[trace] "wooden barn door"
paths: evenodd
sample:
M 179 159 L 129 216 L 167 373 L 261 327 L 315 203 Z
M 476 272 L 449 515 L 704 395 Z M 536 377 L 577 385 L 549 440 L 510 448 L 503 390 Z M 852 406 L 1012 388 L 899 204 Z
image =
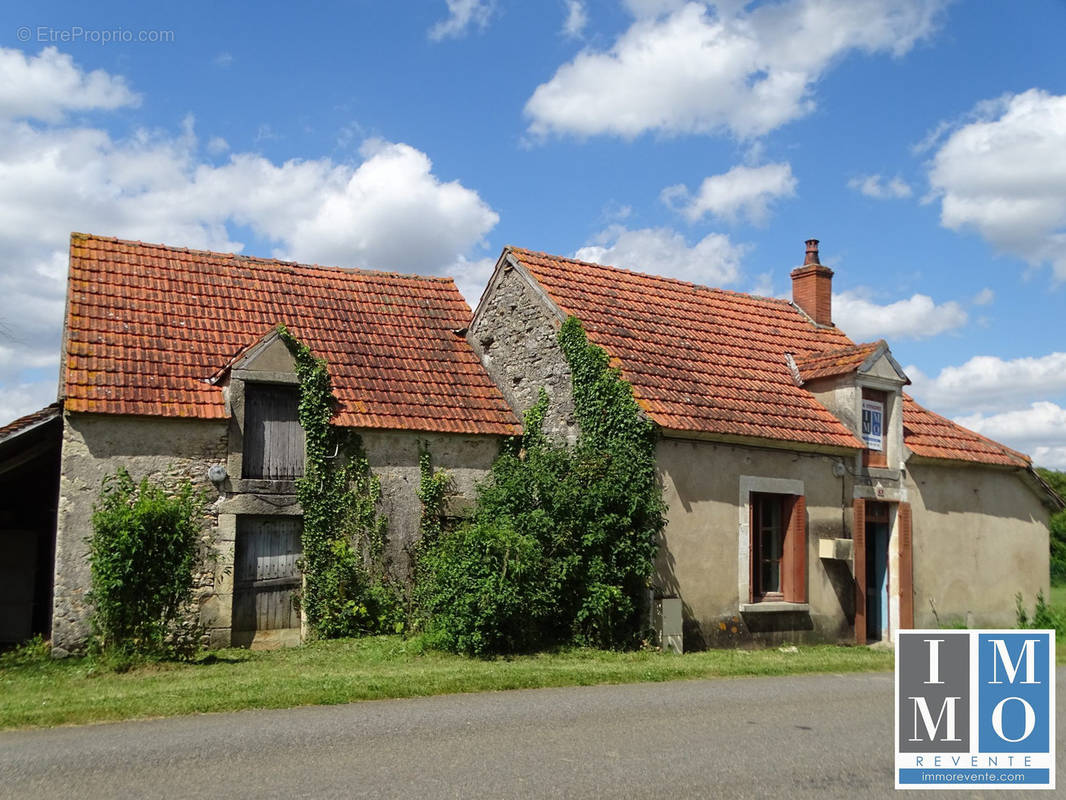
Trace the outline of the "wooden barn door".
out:
M 234 568 L 234 589 L 232 627 L 233 644 L 241 646 L 266 647 L 300 643 L 300 616 L 292 600 L 301 587 L 301 574 L 296 565 L 302 553 L 301 541 L 302 518 L 294 516 L 241 516 L 238 520 Z

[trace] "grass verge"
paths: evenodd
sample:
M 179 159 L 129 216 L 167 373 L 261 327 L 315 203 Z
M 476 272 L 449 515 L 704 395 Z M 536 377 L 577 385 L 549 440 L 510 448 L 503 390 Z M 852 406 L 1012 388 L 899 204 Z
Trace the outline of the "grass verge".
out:
M 425 649 L 419 641 L 387 636 L 313 643 L 297 648 L 263 652 L 234 649 L 207 652 L 194 662 L 154 664 L 119 673 L 103 670 L 85 658 L 53 661 L 45 657 L 0 659 L 0 728 L 38 727 L 257 708 L 276 708 L 465 692 L 737 676 L 892 670 L 892 652 L 829 645 L 797 648 L 794 653 L 775 649 L 754 651 L 718 650 L 680 656 L 650 652 L 621 653 L 579 649 L 503 659 L 479 660 Z

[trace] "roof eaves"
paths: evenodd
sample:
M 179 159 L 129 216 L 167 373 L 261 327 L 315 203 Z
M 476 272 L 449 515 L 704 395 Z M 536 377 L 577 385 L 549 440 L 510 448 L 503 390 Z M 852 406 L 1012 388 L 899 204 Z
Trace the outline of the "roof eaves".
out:
M 660 430 L 664 438 L 712 442 L 764 448 L 777 451 L 784 450 L 797 452 L 826 453 L 840 455 L 854 455 L 855 451 L 862 450 L 865 446 L 852 436 L 854 445 L 835 444 L 823 444 L 776 438 L 767 438 L 747 436 L 736 434 L 723 434 L 700 431 L 675 429 L 660 426 Z
M 13 426 L 21 420 L 33 417 L 39 418 L 22 426 L 17 427 L 5 434 L 0 433 L 0 444 L 14 440 L 55 420 L 62 413 L 62 404 L 58 401 L 37 411 L 19 418 L 0 428 L 8 428 Z

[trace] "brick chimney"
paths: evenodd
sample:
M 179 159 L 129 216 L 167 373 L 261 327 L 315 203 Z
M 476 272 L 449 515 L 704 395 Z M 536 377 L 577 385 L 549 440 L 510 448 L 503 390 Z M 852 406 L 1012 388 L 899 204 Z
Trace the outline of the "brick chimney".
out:
M 819 262 L 818 239 L 808 239 L 806 243 L 805 263 L 791 272 L 793 291 L 793 302 L 809 315 L 819 325 L 832 325 L 831 300 L 833 271 Z

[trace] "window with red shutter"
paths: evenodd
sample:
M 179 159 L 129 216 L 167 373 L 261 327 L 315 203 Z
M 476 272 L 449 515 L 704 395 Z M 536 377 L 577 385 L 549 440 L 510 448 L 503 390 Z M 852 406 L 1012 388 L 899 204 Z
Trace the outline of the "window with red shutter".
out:
M 806 554 L 807 544 L 804 496 L 755 492 L 750 495 L 751 523 L 751 601 L 756 602 L 765 601 L 806 602 Z

